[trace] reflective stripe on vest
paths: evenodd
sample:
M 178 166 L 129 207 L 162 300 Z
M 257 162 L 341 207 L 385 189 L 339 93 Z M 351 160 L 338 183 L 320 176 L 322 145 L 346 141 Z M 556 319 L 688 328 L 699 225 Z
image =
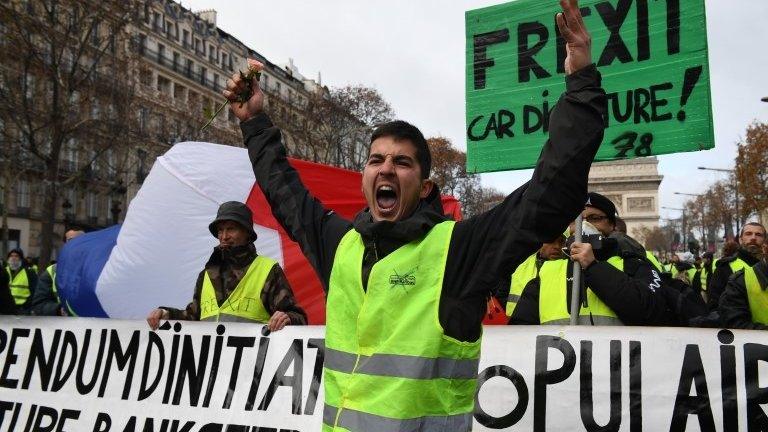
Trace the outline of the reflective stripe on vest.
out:
M 523 291 L 528 282 L 537 276 L 537 253 L 534 253 L 516 268 L 511 277 L 510 291 L 506 307 L 506 315 L 511 317 Z
M 240 321 L 265 323 L 269 321 L 270 315 L 263 304 L 260 295 L 267 277 L 273 267 L 278 261 L 258 255 L 249 266 L 245 274 L 229 297 L 219 306 L 212 282 L 206 270 L 201 291 L 200 306 L 200 321 Z
M 397 432 L 408 431 L 431 432 L 466 431 L 472 430 L 473 413 L 469 413 L 446 416 L 427 416 L 405 419 L 393 419 L 346 408 L 342 412 L 340 416 L 337 408 L 326 404 L 323 410 L 323 431 L 345 430 L 354 431 Z M 335 423 L 337 425 L 335 429 L 331 425 Z
M 561 259 L 553 261 L 548 261 L 543 264 L 539 272 L 540 285 L 539 306 L 539 319 L 541 324 L 552 325 L 566 325 L 570 323 L 570 314 L 569 309 L 570 301 L 567 297 L 568 285 L 573 281 L 567 277 L 569 259 Z M 587 306 L 581 305 L 578 320 L 579 324 L 590 325 L 623 325 L 616 315 L 591 289 L 587 288 Z M 615 256 L 610 258 L 607 262 L 623 272 L 623 258 Z
M 362 284 L 362 266 L 365 249 L 361 236 L 354 229 L 346 233 L 338 247 L 331 273 L 326 310 L 326 351 L 324 363 L 325 406 L 323 420 L 323 431 L 471 431 L 481 341 L 462 342 L 445 335 L 439 320 L 439 306 L 446 260 L 454 222 L 448 220 L 433 227 L 425 237 L 402 246 L 374 264 L 370 272 L 366 291 Z
M 15 277 L 12 274 L 10 267 L 6 266 L 6 270 L 10 281 L 9 285 L 11 293 L 17 306 L 23 305 L 29 297 L 31 293 L 27 273 L 25 268 L 21 267 Z
M 754 268 L 750 267 L 746 267 L 744 270 L 744 277 L 751 316 L 754 323 L 759 323 L 764 325 L 768 325 L 768 291 L 761 287 Z

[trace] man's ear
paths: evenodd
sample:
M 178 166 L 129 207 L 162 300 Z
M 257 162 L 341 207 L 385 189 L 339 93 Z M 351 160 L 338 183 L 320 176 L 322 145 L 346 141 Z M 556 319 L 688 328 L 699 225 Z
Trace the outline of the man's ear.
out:
M 422 184 L 420 194 L 420 199 L 424 199 L 428 197 L 434 187 L 434 182 L 430 179 L 426 179 L 422 181 Z

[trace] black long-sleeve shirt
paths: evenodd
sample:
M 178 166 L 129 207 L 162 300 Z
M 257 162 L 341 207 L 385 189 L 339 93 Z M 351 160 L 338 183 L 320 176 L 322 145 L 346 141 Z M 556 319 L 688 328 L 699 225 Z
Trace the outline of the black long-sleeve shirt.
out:
M 768 326 L 753 321 L 751 311 L 749 304 L 744 275 L 744 271 L 740 270 L 734 274 L 729 280 L 719 302 L 719 312 L 722 323 L 727 327 L 737 329 L 745 329 L 768 330 Z M 768 264 L 764 261 L 759 261 L 753 268 L 757 276 L 758 282 L 763 290 L 768 289 Z
M 551 114 L 549 136 L 530 181 L 516 190 L 490 211 L 456 223 L 449 246 L 439 310 L 439 320 L 446 334 L 461 341 L 472 341 L 479 337 L 487 299 L 496 285 L 509 277 L 509 271 L 533 253 L 543 243 L 556 237 L 582 209 L 586 198 L 588 170 L 602 140 L 606 113 L 606 95 L 600 84 L 600 74 L 593 65 L 566 77 L 566 90 Z M 263 112 L 242 123 L 241 127 L 257 181 L 270 204 L 274 215 L 294 241 L 298 243 L 327 290 L 335 253 L 341 239 L 352 228 L 361 232 L 366 249 L 362 275 L 367 275 L 374 263 L 407 242 L 422 237 L 441 220 L 442 215 L 436 216 L 432 207 L 422 202 L 415 213 L 403 221 L 370 223 L 370 214 L 365 211 L 358 215 L 354 224 L 326 208 L 306 190 L 297 173 L 288 163 L 280 132 Z

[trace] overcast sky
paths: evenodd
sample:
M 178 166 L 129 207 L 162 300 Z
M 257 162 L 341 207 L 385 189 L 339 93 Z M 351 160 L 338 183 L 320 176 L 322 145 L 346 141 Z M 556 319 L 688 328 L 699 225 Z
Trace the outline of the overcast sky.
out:
M 219 26 L 278 65 L 292 58 L 303 75 L 314 78 L 321 72 L 323 84 L 334 87 L 360 83 L 378 89 L 392 105 L 398 117 L 414 123 L 428 136 L 445 135 L 459 148 L 465 149 L 465 90 L 464 86 L 465 50 L 464 11 L 501 3 L 504 1 L 472 0 L 386 0 L 262 1 L 183 0 L 182 5 L 195 11 L 212 8 L 217 10 Z M 768 95 L 768 57 L 765 46 L 768 41 L 768 0 L 706 0 L 706 7 L 716 147 L 709 151 L 660 156 L 660 172 L 664 177 L 660 191 L 661 206 L 680 207 L 685 198 L 672 192 L 699 193 L 726 174 L 696 170 L 698 166 L 732 168 L 736 152 L 736 143 L 744 136 L 747 125 L 755 120 L 768 122 L 768 104 L 759 100 Z M 483 183 L 509 193 L 528 179 L 531 170 L 483 175 Z M 661 217 L 679 217 L 678 212 L 661 210 Z

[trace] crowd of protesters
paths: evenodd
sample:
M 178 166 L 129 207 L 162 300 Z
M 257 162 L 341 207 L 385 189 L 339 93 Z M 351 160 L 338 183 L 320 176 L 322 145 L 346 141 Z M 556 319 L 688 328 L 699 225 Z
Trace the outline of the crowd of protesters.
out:
M 725 327 L 741 329 L 768 329 L 768 244 L 765 227 L 757 222 L 748 222 L 742 228 L 736 241 L 726 242 L 720 253 L 706 252 L 699 256 L 691 252 L 678 252 L 659 258 L 626 233 L 626 225 L 609 199 L 597 193 L 589 193 L 583 214 L 584 241 L 574 244 L 574 225 L 551 242 L 542 244 L 540 249 L 512 271 L 508 282 L 495 290 L 497 299 L 505 305 L 510 325 L 567 324 L 570 318 L 570 304 L 573 263 L 578 262 L 582 269 L 581 306 L 578 321 L 580 325 L 627 325 L 660 326 Z M 223 205 L 210 228 L 212 234 L 221 240 L 197 280 L 192 301 L 185 309 L 162 307 L 151 312 L 148 320 L 154 329 L 161 319 L 217 320 L 228 317 L 231 321 L 244 314 L 217 309 L 213 314 L 205 304 L 221 304 L 241 285 L 249 266 L 257 257 L 253 242 L 255 235 L 251 226 L 246 224 L 251 210 L 241 203 L 230 202 Z M 57 295 L 55 261 L 43 270 L 37 269 L 37 259 L 25 257 L 23 249 L 15 248 L 8 253 L 0 277 L 0 314 L 51 316 L 68 316 L 73 314 Z M 306 314 L 296 301 L 282 269 L 271 260 L 256 293 L 263 308 L 257 308 L 273 331 L 290 324 L 307 325 Z M 219 232 L 219 222 L 233 222 L 245 232 L 241 242 Z M 64 243 L 84 233 L 80 227 L 71 227 L 65 231 Z M 208 282 L 214 296 L 206 300 L 203 288 Z
M 265 112 L 265 98 L 257 79 L 262 63 L 249 59 L 249 74 L 234 73 L 223 92 L 239 122 L 254 174 L 276 220 L 297 244 L 319 277 L 326 294 L 326 322 L 323 355 L 323 430 L 472 430 L 483 331 L 482 324 L 492 295 L 508 305 L 509 324 L 564 325 L 571 322 L 571 300 L 578 289 L 577 322 L 581 325 L 688 326 L 768 329 L 768 247 L 764 225 L 748 222 L 739 234 L 739 247 L 715 260 L 713 254 L 699 258 L 686 251 L 663 263 L 628 234 L 609 198 L 588 190 L 588 172 L 604 137 L 607 101 L 600 74 L 591 57 L 591 40 L 576 0 L 560 0 L 563 12 L 555 16 L 568 53 L 563 61 L 566 91 L 550 113 L 548 136 L 531 179 L 486 212 L 461 221 L 451 220 L 442 209 L 439 188 L 430 178 L 432 158 L 426 141 L 419 128 L 400 120 L 380 124 L 372 133 L 368 158 L 362 173 L 361 188 L 368 206 L 349 221 L 313 197 L 289 162 L 281 133 Z M 229 202 L 221 206 L 208 231 L 220 241 L 199 276 L 186 309 L 162 306 L 148 312 L 147 321 L 153 330 L 169 319 L 260 322 L 270 331 L 306 323 L 306 315 L 294 299 L 290 285 L 276 261 L 256 254 L 251 212 L 243 203 Z M 56 299 L 56 267 L 46 268 L 47 277 L 25 267 L 22 251 L 13 250 L 0 285 L 3 305 L 22 313 L 67 314 L 67 306 L 43 307 L 41 298 Z M 583 222 L 562 230 L 581 213 Z
M 718 258 L 711 251 L 698 256 L 689 251 L 676 253 L 662 262 L 626 233 L 626 225 L 618 216 L 615 205 L 607 198 L 597 193 L 589 193 L 583 213 L 583 242 L 575 243 L 569 232 L 550 243 L 546 243 L 513 272 L 508 283 L 497 289 L 497 298 L 507 305 L 507 314 L 511 325 L 566 324 L 570 322 L 573 265 L 577 261 L 584 272 L 579 297 L 581 301 L 578 323 L 582 325 L 626 325 L 659 326 L 725 327 L 741 329 L 765 329 L 768 323 L 768 245 L 765 226 L 757 222 L 747 222 L 742 229 L 737 242 L 727 242 Z

